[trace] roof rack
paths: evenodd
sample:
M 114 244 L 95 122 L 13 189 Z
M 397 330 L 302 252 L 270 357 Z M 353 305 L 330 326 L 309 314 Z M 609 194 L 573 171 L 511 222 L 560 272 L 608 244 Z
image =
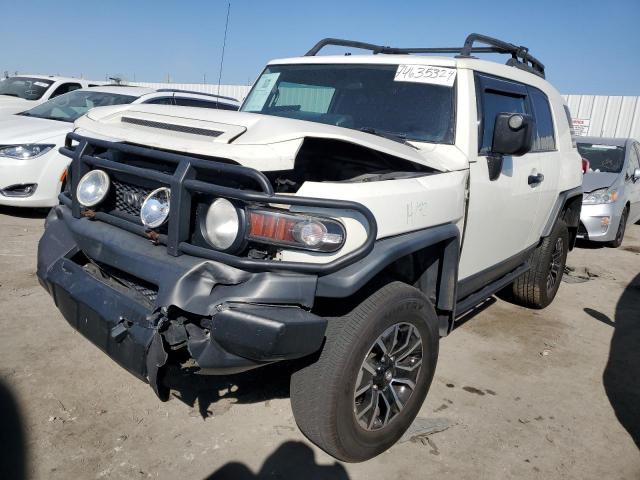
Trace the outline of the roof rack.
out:
M 304 55 L 307 56 L 315 56 L 323 48 L 327 46 L 340 46 L 351 47 L 370 51 L 374 54 L 424 54 L 447 53 L 457 53 L 456 58 L 476 58 L 471 54 L 488 53 L 510 54 L 511 58 L 505 64 L 530 72 L 543 78 L 545 78 L 545 67 L 540 61 L 530 54 L 527 47 L 519 46 L 491 37 L 471 32 L 467 37 L 462 47 L 430 48 L 400 48 L 378 45 L 362 42 L 331 38 L 326 38 L 320 41 Z M 473 47 L 476 42 L 486 45 L 485 47 Z
M 234 98 L 215 94 L 207 93 L 196 91 L 179 89 L 167 88 L 156 89 L 157 92 L 167 92 L 182 93 L 195 94 L 223 99 L 229 100 L 237 102 L 238 100 Z

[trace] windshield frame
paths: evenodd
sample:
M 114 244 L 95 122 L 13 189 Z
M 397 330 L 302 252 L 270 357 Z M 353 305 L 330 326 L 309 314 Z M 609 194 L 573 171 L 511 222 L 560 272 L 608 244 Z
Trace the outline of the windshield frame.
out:
M 140 97 L 139 96 L 116 93 L 102 91 L 90 89 L 78 89 L 58 96 L 18 114 L 23 116 L 43 119 L 53 121 L 58 121 L 68 123 L 73 123 L 79 118 L 87 113 L 94 108 L 98 108 L 102 106 L 112 106 L 117 105 L 130 104 Z M 44 110 L 50 107 L 52 111 L 55 107 L 60 108 L 59 102 L 74 96 L 81 96 L 85 94 L 85 100 L 92 95 L 104 95 L 124 101 L 116 103 L 112 102 L 106 105 L 99 105 L 88 108 L 82 113 L 73 118 L 63 118 L 33 113 L 31 112 Z M 69 108 L 82 108 L 77 106 Z
M 401 143 L 407 142 L 440 145 L 455 145 L 456 141 L 458 126 L 457 122 L 458 118 L 458 74 L 451 87 L 446 87 L 452 89 L 449 131 L 448 137 L 443 141 L 427 140 L 404 135 L 399 132 L 367 126 L 366 129 L 343 127 L 329 123 L 317 122 L 313 120 L 299 119 L 291 117 L 271 115 L 267 113 L 255 111 L 245 111 L 244 109 L 263 75 L 272 67 L 300 67 L 304 66 L 323 67 L 338 67 L 342 66 L 359 67 L 387 67 L 391 66 L 395 68 L 404 63 L 400 62 L 379 63 L 375 62 L 342 63 L 332 62 L 323 63 L 314 62 L 308 63 L 271 63 L 267 64 L 253 84 L 249 92 L 244 99 L 239 109 L 239 112 L 261 115 L 279 117 L 331 126 L 338 128 L 345 128 L 353 131 L 373 134 L 382 137 L 398 136 Z M 424 64 L 425 67 L 433 66 L 439 68 L 447 68 L 456 70 L 457 74 L 461 73 L 457 67 L 434 64 L 435 65 Z M 367 130 L 375 130 L 383 135 L 369 132 Z M 425 87 L 434 86 L 429 84 L 424 84 Z
M 51 79 L 44 79 L 35 77 L 23 76 L 17 76 L 9 77 L 1 81 L 0 82 L 0 97 L 19 98 L 23 100 L 30 101 L 37 101 L 42 99 L 42 98 L 56 82 Z M 15 80 L 19 80 L 27 82 L 31 82 L 32 85 L 38 82 L 45 84 L 46 82 L 47 86 L 46 87 L 36 86 L 42 90 L 40 95 L 36 97 L 29 98 L 18 95 L 13 95 L 6 93 L 1 93 L 1 87 L 7 85 Z

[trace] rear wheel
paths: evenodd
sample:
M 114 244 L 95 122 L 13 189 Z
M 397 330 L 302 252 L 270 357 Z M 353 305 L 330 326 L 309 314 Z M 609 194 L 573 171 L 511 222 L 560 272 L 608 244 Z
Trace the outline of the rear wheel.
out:
M 626 206 L 622 213 L 616 233 L 616 236 L 614 240 L 610 241 L 607 245 L 613 248 L 618 248 L 622 243 L 626 229 L 626 225 L 628 216 L 628 210 Z
M 397 281 L 382 288 L 366 299 L 348 315 L 329 320 L 325 346 L 317 362 L 293 374 L 291 384 L 291 403 L 296 422 L 307 438 L 331 455 L 341 460 L 354 462 L 367 460 L 381 453 L 393 445 L 412 423 L 422 404 L 429 388 L 436 366 L 439 338 L 437 317 L 431 304 L 419 290 Z
M 541 309 L 549 305 L 555 297 L 564 271 L 568 249 L 568 230 L 564 221 L 558 219 L 551 234 L 542 240 L 541 244 L 535 249 L 529 260 L 530 270 L 515 280 L 511 286 L 511 291 L 508 297 L 518 304 L 531 308 Z

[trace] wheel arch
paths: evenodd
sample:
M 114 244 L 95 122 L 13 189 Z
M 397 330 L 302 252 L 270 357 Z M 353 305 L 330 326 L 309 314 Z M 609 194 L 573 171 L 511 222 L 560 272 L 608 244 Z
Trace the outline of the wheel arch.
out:
M 440 321 L 440 334 L 444 336 L 449 332 L 455 308 L 458 270 L 460 251 L 460 233 L 456 225 L 446 224 L 378 241 L 374 249 L 368 256 L 344 269 L 325 276 L 319 277 L 316 291 L 317 303 L 322 310 L 329 309 L 328 314 L 332 316 L 336 314 L 335 309 L 340 309 L 339 314 L 343 314 L 353 308 L 374 291 L 393 281 L 399 281 L 418 288 L 428 299 L 435 309 Z M 343 298 L 344 302 L 335 302 L 335 298 Z
M 580 217 L 582 202 L 582 187 L 580 186 L 560 193 L 541 235 L 541 238 L 549 237 L 558 219 L 562 219 L 565 223 L 569 231 L 569 249 L 572 250 L 575 244 Z

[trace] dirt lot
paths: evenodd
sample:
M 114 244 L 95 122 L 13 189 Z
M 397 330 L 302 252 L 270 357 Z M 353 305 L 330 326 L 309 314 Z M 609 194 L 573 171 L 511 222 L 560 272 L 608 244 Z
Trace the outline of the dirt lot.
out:
M 297 430 L 289 408 L 287 376 L 275 369 L 234 377 L 180 382 L 172 400 L 161 404 L 150 388 L 123 370 L 86 341 L 65 322 L 35 278 L 35 252 L 43 224 L 42 216 L 0 209 L 0 395 L 2 418 L 0 455 L 19 463 L 24 456 L 28 478 L 49 479 L 135 478 L 190 479 L 254 478 L 311 479 L 519 478 L 640 479 L 640 257 L 640 225 L 630 226 L 623 246 L 618 249 L 582 247 L 571 252 L 568 263 L 590 281 L 562 284 L 556 302 L 544 311 L 529 311 L 498 300 L 466 322 L 441 342 L 441 353 L 435 381 L 419 416 L 450 426 L 446 430 L 399 444 L 377 458 L 363 464 L 341 464 L 309 444 Z M 18 414 L 9 411 L 14 401 Z

